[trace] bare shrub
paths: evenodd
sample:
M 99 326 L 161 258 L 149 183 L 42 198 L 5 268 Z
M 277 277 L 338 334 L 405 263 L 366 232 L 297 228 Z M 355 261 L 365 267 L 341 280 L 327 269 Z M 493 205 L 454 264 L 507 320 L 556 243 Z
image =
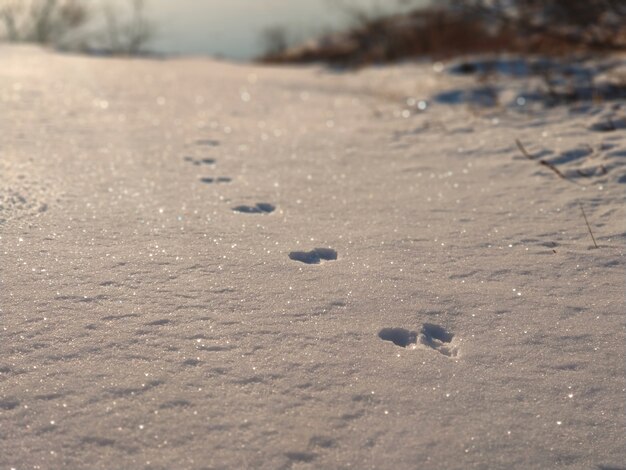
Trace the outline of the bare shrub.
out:
M 301 62 L 322 61 L 344 66 L 353 66 L 392 61 L 415 56 L 448 57 L 469 52 L 502 50 L 510 46 L 514 39 L 507 29 L 491 31 L 477 20 L 469 20 L 461 16 L 442 9 L 417 10 L 409 14 L 378 18 L 345 33 L 336 33 L 308 43 L 301 47 L 289 50 L 282 54 L 267 56 L 261 59 L 270 62 Z
M 28 42 L 53 46 L 62 49 L 105 52 L 109 54 L 138 55 L 145 52 L 146 46 L 154 36 L 155 28 L 147 18 L 145 11 L 145 0 L 128 0 L 126 9 L 115 8 L 109 3 L 101 9 L 97 9 L 87 0 L 0 0 L 0 39 L 15 42 Z
M 79 0 L 5 0 L 0 3 L 0 17 L 4 30 L 0 34 L 10 41 L 16 41 L 33 42 L 43 44 L 58 44 L 66 40 L 68 36 L 76 32 L 86 24 L 90 16 L 90 11 L 83 1 Z
M 529 50 L 533 52 L 568 52 L 575 48 L 605 50 L 626 48 L 626 0 L 620 0 L 493 0 L 447 0 L 447 5 L 452 9 L 461 13 L 466 17 L 503 27 L 514 29 L 520 37 L 524 38 Z
M 109 5 L 104 9 L 105 27 L 105 49 L 112 54 L 137 55 L 143 53 L 146 46 L 153 38 L 155 33 L 154 25 L 147 18 L 145 12 L 145 0 L 131 0 L 129 11 L 123 12 L 123 19 L 120 19 L 120 12 Z
M 626 49 L 626 0 L 443 0 L 433 3 L 432 7 L 380 18 L 351 6 L 344 0 L 339 9 L 352 15 L 357 26 L 344 33 L 336 33 L 282 53 L 268 56 L 261 59 L 270 62 L 302 62 L 321 61 L 344 66 L 357 66 L 371 63 L 392 61 L 414 56 L 429 56 L 433 58 L 444 58 L 467 53 L 502 52 L 550 54 L 567 54 L 592 51 L 597 52 Z
M 280 26 L 274 26 L 265 29 L 261 34 L 261 38 L 264 45 L 263 51 L 267 55 L 275 55 L 283 53 L 288 47 L 288 38 L 286 29 Z

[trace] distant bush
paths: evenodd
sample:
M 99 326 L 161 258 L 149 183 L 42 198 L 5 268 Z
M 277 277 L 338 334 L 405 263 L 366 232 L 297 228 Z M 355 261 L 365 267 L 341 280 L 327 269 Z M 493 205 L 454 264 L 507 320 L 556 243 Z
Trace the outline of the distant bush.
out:
M 502 52 L 564 54 L 576 52 L 626 50 L 626 0 L 442 0 L 434 3 L 438 6 L 380 18 L 372 18 L 362 14 L 356 16 L 358 26 L 346 32 L 328 35 L 299 47 L 265 56 L 261 60 L 268 62 L 305 62 L 320 61 L 345 66 L 353 66 L 398 60 L 409 57 L 424 56 L 443 58 L 469 53 Z
M 33 42 L 43 44 L 57 44 L 67 39 L 68 35 L 77 31 L 88 21 L 90 12 L 86 5 L 80 0 L 3 0 L 0 4 L 0 19 L 4 29 L 3 36 L 10 41 Z
M 130 8 L 121 12 L 109 5 L 100 9 L 94 8 L 93 3 L 86 0 L 0 0 L 0 40 L 42 44 L 68 50 L 114 54 L 136 55 L 144 52 L 144 48 L 154 35 L 154 26 L 146 19 L 144 0 L 129 0 Z M 98 24 L 99 30 L 93 24 Z
M 334 33 L 277 54 L 269 54 L 260 60 L 267 62 L 311 62 L 320 61 L 343 66 L 354 66 L 399 60 L 407 57 L 424 56 L 441 57 L 458 55 L 469 52 L 507 50 L 514 40 L 513 36 L 505 27 L 496 31 L 488 29 L 480 20 L 469 19 L 442 9 L 427 9 L 405 14 L 374 19 L 344 33 Z
M 121 20 L 119 11 L 109 6 L 104 10 L 105 24 L 106 24 L 104 46 L 105 50 L 115 54 L 136 55 L 143 53 L 146 45 L 154 36 L 156 30 L 146 17 L 145 12 L 145 4 L 144 0 L 130 0 L 130 7 L 123 15 Z
M 559 51 L 557 50 L 586 49 L 605 50 L 626 48 L 626 0 L 445 0 L 451 11 L 455 11 L 467 18 L 492 24 L 499 28 L 514 29 L 520 38 L 524 38 L 529 49 Z
M 284 27 L 278 26 L 274 26 L 265 29 L 262 33 L 261 37 L 264 47 L 265 54 L 272 55 L 280 54 L 287 50 L 289 42 L 288 39 L 287 31 Z

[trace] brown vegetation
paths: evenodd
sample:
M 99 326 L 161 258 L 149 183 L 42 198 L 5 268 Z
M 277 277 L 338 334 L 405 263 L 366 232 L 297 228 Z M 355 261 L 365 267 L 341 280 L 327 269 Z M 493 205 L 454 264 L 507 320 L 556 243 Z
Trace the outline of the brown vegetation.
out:
M 89 0 L 0 0 L 0 40 L 41 44 L 67 50 L 113 54 L 134 55 L 142 53 L 146 45 L 154 36 L 154 27 L 145 17 L 145 0 L 129 0 L 127 11 L 120 11 L 109 6 L 97 10 Z M 101 29 L 94 28 L 92 23 L 99 24 Z
M 70 34 L 76 31 L 86 23 L 90 13 L 86 5 L 81 0 L 49 0 L 29 1 L 19 0 L 5 1 L 0 4 L 0 20 L 4 30 L 4 36 L 8 41 L 34 42 L 42 44 L 60 43 Z
M 410 57 L 425 56 L 444 58 L 466 53 L 505 52 L 563 54 L 576 52 L 626 50 L 626 0 L 590 0 L 586 1 L 548 0 L 520 0 L 508 2 L 506 8 L 497 0 L 448 0 L 443 7 L 416 10 L 411 13 L 361 21 L 358 26 L 348 32 L 333 34 L 292 49 L 268 54 L 261 60 L 267 62 L 307 62 L 320 61 L 343 66 L 351 66 L 392 61 Z

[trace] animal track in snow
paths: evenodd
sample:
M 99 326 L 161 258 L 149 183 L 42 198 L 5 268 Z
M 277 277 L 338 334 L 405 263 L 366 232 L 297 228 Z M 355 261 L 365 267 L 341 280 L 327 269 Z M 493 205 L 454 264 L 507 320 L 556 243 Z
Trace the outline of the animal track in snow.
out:
M 336 251 L 332 249 L 328 248 L 316 248 L 312 250 L 307 252 L 299 251 L 294 251 L 288 254 L 291 260 L 297 261 L 308 264 L 320 264 L 321 260 L 327 261 L 336 260 L 338 256 Z
M 598 132 L 610 132 L 626 128 L 626 118 L 620 118 L 613 115 L 609 115 L 593 123 L 589 128 L 590 130 Z
M 232 178 L 228 177 L 204 177 L 200 178 L 201 182 L 206 184 L 221 183 L 228 183 L 232 181 Z
M 212 146 L 210 147 L 218 146 L 220 142 L 218 140 L 212 139 L 199 139 L 201 140 L 196 140 L 196 145 L 205 146 Z
M 317 455 L 314 453 L 301 451 L 303 452 L 286 452 L 285 455 L 290 461 L 298 463 L 308 463 L 312 462 L 316 459 Z
M 420 332 L 412 331 L 402 328 L 384 328 L 379 332 L 378 336 L 383 340 L 392 342 L 398 346 L 411 349 L 416 349 L 419 344 L 431 348 L 448 357 L 455 357 L 458 353 L 457 348 L 451 344 L 455 335 L 439 325 L 424 323 Z
M 2 398 L 4 399 L 0 399 L 0 410 L 2 410 L 6 411 L 14 409 L 18 407 L 20 403 L 17 399 L 7 398 Z
M 270 213 L 275 210 L 275 206 L 271 204 L 267 203 L 258 203 L 254 206 L 242 205 L 234 207 L 232 210 L 235 212 L 250 214 L 259 214 Z
M 379 337 L 384 340 L 393 342 L 396 345 L 402 347 L 406 347 L 412 344 L 416 344 L 417 340 L 417 334 L 415 331 L 411 331 L 401 328 L 383 328 L 379 333 Z
M 423 326 L 419 336 L 420 343 L 438 351 L 446 356 L 453 357 L 457 355 L 457 348 L 450 345 L 454 337 L 454 335 L 443 327 L 434 324 L 426 323 Z
M 184 160 L 193 164 L 197 166 L 204 165 L 214 165 L 216 162 L 216 160 L 212 158 L 205 158 L 197 159 L 190 156 L 185 156 Z

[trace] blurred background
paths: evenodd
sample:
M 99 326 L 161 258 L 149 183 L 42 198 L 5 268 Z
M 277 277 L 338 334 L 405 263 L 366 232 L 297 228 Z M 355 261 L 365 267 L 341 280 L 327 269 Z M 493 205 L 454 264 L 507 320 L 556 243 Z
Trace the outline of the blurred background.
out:
M 260 59 L 269 62 L 299 62 L 320 61 L 343 66 L 357 66 L 423 56 L 435 58 L 478 52 L 504 52 L 552 54 L 593 53 L 626 49 L 626 0 L 198 0 L 0 0 L 0 40 L 46 44 L 64 50 L 107 55 L 207 55 L 236 60 Z
M 153 43 L 155 49 L 162 52 L 181 54 L 206 54 L 240 60 L 252 59 L 263 54 L 269 49 L 295 45 L 329 32 L 342 30 L 353 25 L 353 10 L 359 10 L 378 17 L 411 9 L 426 4 L 427 0 L 402 1 L 388 0 L 349 0 L 344 2 L 332 0 L 150 0 L 150 16 L 159 26 L 159 34 Z
M 142 51 L 170 55 L 207 55 L 237 60 L 248 60 L 261 56 L 267 52 L 298 44 L 315 37 L 354 26 L 355 15 L 364 14 L 377 17 L 408 11 L 427 4 L 429 0 L 176 0 L 0 0 L 0 39 L 7 41 L 20 41 L 50 44 L 63 49 L 134 54 Z

